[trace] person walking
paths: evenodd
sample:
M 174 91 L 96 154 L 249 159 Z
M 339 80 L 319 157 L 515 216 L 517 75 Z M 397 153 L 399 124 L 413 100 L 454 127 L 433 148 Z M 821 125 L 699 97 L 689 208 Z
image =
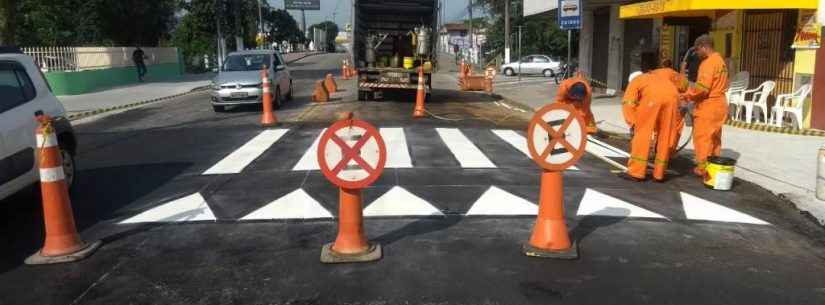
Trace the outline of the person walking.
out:
M 728 107 L 725 94 L 728 88 L 728 71 L 724 60 L 720 54 L 715 51 L 713 39 L 707 33 L 697 38 L 694 45 L 695 52 L 702 60 L 699 67 L 696 82 L 687 92 L 681 95 L 681 99 L 686 103 L 695 103 L 694 120 L 694 130 L 693 143 L 695 150 L 695 160 L 696 166 L 693 173 L 703 178 L 706 174 L 707 160 L 709 156 L 719 156 L 721 152 L 722 128 L 727 118 L 728 112 Z
M 653 177 L 654 181 L 661 182 L 665 180 L 665 174 L 672 152 L 671 146 L 672 142 L 671 138 L 674 134 L 675 120 L 678 111 L 679 93 L 670 76 L 664 71 L 659 71 L 659 59 L 658 52 L 644 52 L 640 55 L 641 59 L 640 64 L 643 74 L 634 78 L 627 87 L 623 101 L 623 113 L 630 128 L 634 131 L 631 142 L 631 154 L 628 164 L 628 171 L 618 174 L 621 178 L 633 181 L 645 181 L 651 142 L 655 135 L 656 144 Z
M 147 68 L 145 64 L 144 60 L 148 58 L 140 47 L 137 47 L 135 51 L 133 52 L 132 57 L 134 63 L 138 74 L 138 80 L 142 83 L 147 72 Z

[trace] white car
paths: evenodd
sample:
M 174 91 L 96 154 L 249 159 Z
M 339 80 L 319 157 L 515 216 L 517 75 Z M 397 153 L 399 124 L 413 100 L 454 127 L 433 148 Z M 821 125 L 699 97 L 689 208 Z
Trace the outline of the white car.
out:
M 39 173 L 36 162 L 36 144 L 35 135 L 37 124 L 34 116 L 41 113 L 50 116 L 54 119 L 53 125 L 57 133 L 62 156 L 66 182 L 70 187 L 73 183 L 75 175 L 74 157 L 76 150 L 76 139 L 71 124 L 65 117 L 65 109 L 52 92 L 43 75 L 31 57 L 22 53 L 17 48 L 0 46 L 0 200 L 5 198 L 39 181 Z
M 548 77 L 553 77 L 560 69 L 561 63 L 552 59 L 548 56 L 542 55 L 532 55 L 523 57 L 521 61 L 512 62 L 501 66 L 501 73 L 508 76 L 513 76 L 519 74 L 519 70 L 521 74 L 539 74 Z

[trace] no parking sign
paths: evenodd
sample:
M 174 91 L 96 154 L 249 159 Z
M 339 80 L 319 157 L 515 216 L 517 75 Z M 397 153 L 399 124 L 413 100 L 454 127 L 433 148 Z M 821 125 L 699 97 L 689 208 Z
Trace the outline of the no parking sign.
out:
M 554 103 L 545 106 L 536 112 L 528 127 L 528 149 L 533 160 L 541 167 L 550 171 L 562 171 L 574 165 L 585 154 L 586 137 L 584 121 L 573 106 L 559 103 Z
M 387 155 L 385 143 L 377 129 L 367 122 L 354 119 L 348 119 L 333 123 L 320 138 L 317 154 L 317 158 L 321 171 L 328 180 L 339 187 L 349 189 L 364 189 L 380 177 L 386 163 Z

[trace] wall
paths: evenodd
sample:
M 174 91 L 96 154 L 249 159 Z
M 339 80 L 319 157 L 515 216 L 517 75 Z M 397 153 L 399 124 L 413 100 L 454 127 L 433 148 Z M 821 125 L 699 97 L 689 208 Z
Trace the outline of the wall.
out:
M 726 48 L 726 36 L 731 34 L 730 56 L 725 58 L 727 62 L 729 73 L 733 75 L 740 71 L 741 51 L 742 41 L 743 37 L 742 32 L 742 22 L 743 16 L 742 11 L 717 11 L 714 19 L 712 23 L 712 29 L 710 33 L 714 41 L 717 51 L 725 57 Z
M 610 6 L 609 39 L 609 46 L 607 78 L 607 87 L 612 89 L 621 90 L 624 81 L 622 76 L 623 64 L 624 28 L 624 21 L 619 18 L 619 11 L 620 5 L 616 4 Z
M 68 72 L 61 72 L 63 71 L 45 73 L 46 78 L 55 95 L 74 95 L 87 93 L 111 87 L 120 86 L 135 83 L 137 82 L 137 73 L 135 67 L 120 67 L 116 68 Z M 150 81 L 174 79 L 182 75 L 180 63 L 167 64 L 147 65 L 147 71 L 146 79 Z

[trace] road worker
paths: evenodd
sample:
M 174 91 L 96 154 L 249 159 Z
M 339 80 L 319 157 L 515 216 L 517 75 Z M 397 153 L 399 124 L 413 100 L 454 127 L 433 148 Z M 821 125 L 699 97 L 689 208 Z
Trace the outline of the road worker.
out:
M 674 125 L 678 110 L 679 93 L 671 78 L 660 71 L 656 71 L 659 64 L 659 57 L 657 52 L 642 52 L 641 57 L 641 66 L 643 74 L 633 79 L 628 86 L 623 101 L 623 113 L 630 127 L 634 131 L 631 143 L 631 153 L 627 171 L 619 174 L 622 178 L 634 181 L 645 181 L 651 142 L 655 137 L 656 144 L 653 177 L 654 181 L 662 182 L 672 153 L 671 147 Z
M 591 110 L 591 104 L 592 90 L 589 83 L 580 72 L 575 76 L 564 81 L 559 86 L 556 101 L 560 103 L 568 104 L 574 106 L 585 121 L 585 127 L 588 134 L 597 133 L 597 129 L 594 117 Z
M 672 67 L 672 61 L 669 59 L 662 59 L 660 68 L 650 72 L 670 80 L 676 87 L 680 94 L 686 92 L 689 86 L 688 80 L 685 74 L 682 74 L 676 71 Z M 679 141 L 681 138 L 681 134 L 684 127 L 684 118 L 688 111 L 686 106 L 682 107 L 680 104 L 679 111 L 675 119 L 675 127 L 673 130 L 673 134 L 671 138 L 672 142 L 671 145 L 672 155 L 676 151 Z
M 728 108 L 725 95 L 728 85 L 728 72 L 724 59 L 714 49 L 713 39 L 708 35 L 702 35 L 695 40 L 694 50 L 702 60 L 698 70 L 697 80 L 686 93 L 682 94 L 682 100 L 687 103 L 691 102 L 695 104 L 693 141 L 696 166 L 694 173 L 699 176 L 704 177 L 706 173 L 707 159 L 711 156 L 719 156 L 721 152 L 721 136 L 722 128 L 728 114 Z

